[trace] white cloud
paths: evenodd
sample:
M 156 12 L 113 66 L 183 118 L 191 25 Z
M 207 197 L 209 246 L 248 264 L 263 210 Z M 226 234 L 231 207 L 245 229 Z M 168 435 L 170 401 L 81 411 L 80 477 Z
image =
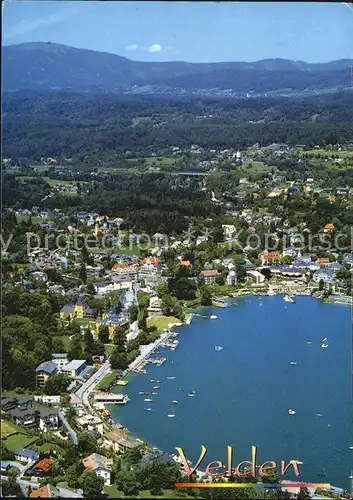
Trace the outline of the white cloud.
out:
M 151 53 L 155 52 L 159 52 L 162 51 L 162 46 L 159 44 L 154 44 L 150 46 L 149 46 L 147 50 L 149 50 L 147 51 Z
M 133 44 L 126 46 L 126 50 L 131 51 L 137 50 L 138 49 L 138 45 L 136 44 Z

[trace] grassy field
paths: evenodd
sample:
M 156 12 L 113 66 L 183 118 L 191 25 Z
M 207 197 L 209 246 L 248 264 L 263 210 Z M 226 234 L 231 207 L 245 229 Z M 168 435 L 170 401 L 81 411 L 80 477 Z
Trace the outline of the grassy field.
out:
M 181 321 L 176 318 L 177 317 L 169 316 L 155 316 L 148 319 L 147 320 L 147 324 L 149 327 L 154 326 L 156 326 L 159 331 L 163 331 L 168 328 L 168 325 L 172 323 L 178 323 Z
M 101 381 L 98 385 L 96 389 L 99 390 L 108 390 L 113 382 L 116 380 L 117 376 L 117 372 L 116 370 L 112 370 L 112 372 L 107 374 Z
M 267 165 L 265 165 L 265 163 L 258 161 L 251 161 L 247 163 L 244 163 L 238 171 L 241 173 L 245 173 L 243 174 L 245 175 L 260 173 L 266 173 L 271 171 L 272 167 Z
M 78 181 L 70 180 L 66 180 L 52 179 L 46 176 L 19 176 L 15 179 L 21 180 L 25 180 L 36 179 L 40 178 L 46 181 L 50 186 L 54 186 L 60 184 L 76 184 L 77 182 Z
M 22 449 L 27 447 L 37 439 L 32 436 L 30 436 L 20 433 L 16 434 L 13 434 L 6 439 L 5 444 L 7 448 L 11 451 L 14 451 L 18 449 Z
M 6 438 L 12 434 L 17 433 L 22 431 L 14 424 L 15 423 L 9 421 L 1 420 L 1 437 L 5 439 Z
M 176 490 L 163 490 L 163 495 L 159 496 L 161 497 L 155 497 L 157 496 L 151 494 L 150 491 L 146 490 L 139 492 L 139 495 L 131 497 L 127 496 L 124 495 L 122 491 L 119 491 L 115 485 L 111 485 L 113 486 L 106 486 L 104 489 L 105 493 L 107 493 L 110 498 L 181 498 L 179 497 L 181 496 L 177 495 Z
M 161 168 L 169 168 L 175 165 L 175 163 L 176 163 L 174 158 L 166 157 L 147 157 L 145 159 L 147 167 L 150 168 L 154 165 L 151 164 L 155 164 L 156 167 Z
M 315 149 L 311 150 L 303 151 L 301 155 L 306 156 L 304 155 L 316 157 L 316 155 L 320 154 L 321 156 L 326 158 L 333 157 L 344 158 L 342 159 L 348 158 L 353 159 L 353 152 L 347 151 L 323 150 L 325 149 Z

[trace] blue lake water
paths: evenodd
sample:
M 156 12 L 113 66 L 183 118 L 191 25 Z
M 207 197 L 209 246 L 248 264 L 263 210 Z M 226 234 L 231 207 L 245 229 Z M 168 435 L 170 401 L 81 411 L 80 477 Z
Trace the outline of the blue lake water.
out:
M 270 459 L 278 461 L 296 459 L 303 462 L 300 479 L 311 482 L 329 482 L 334 485 L 348 488 L 353 455 L 349 448 L 353 443 L 350 358 L 351 354 L 351 337 L 350 310 L 348 306 L 327 304 L 310 297 L 297 297 L 296 304 L 286 304 L 282 297 L 252 297 L 237 299 L 237 305 L 226 308 L 207 308 L 202 314 L 217 314 L 218 320 L 208 320 L 196 316 L 190 325 L 178 328 L 180 345 L 175 351 L 161 349 L 160 353 L 168 358 L 162 367 L 148 365 L 146 375 L 136 376 L 124 390 L 132 399 L 125 407 L 110 407 L 114 418 L 143 440 L 170 453 L 175 451 L 176 446 L 183 448 L 187 457 L 195 463 L 202 445 L 207 446 L 207 454 L 200 470 L 213 460 L 227 461 L 227 445 L 233 445 L 233 466 L 244 460 L 251 460 L 251 445 L 258 446 L 258 464 Z M 138 391 L 152 391 L 151 379 L 161 380 L 158 396 L 153 396 L 152 411 L 143 411 L 147 404 Z M 329 348 L 321 348 L 322 337 L 328 337 Z M 196 398 L 187 397 L 190 390 L 196 391 Z M 287 413 L 291 407 L 297 412 L 293 417 Z M 166 418 L 173 408 L 176 418 Z M 328 476 L 318 477 L 324 468 Z M 176 380 L 168 380 L 167 376 L 175 376 Z M 290 365 L 291 360 L 297 362 L 296 366 Z M 222 346 L 222 350 L 215 350 L 215 346 Z M 173 405 L 171 400 L 177 400 L 178 404 Z

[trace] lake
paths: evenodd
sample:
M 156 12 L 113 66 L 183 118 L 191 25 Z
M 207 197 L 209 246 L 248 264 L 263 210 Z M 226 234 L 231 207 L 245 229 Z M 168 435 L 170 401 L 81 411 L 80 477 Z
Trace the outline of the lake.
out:
M 149 364 L 146 375 L 136 376 L 123 391 L 131 397 L 131 401 L 123 407 L 110 406 L 113 417 L 141 439 L 169 453 L 175 452 L 175 446 L 182 447 L 187 457 L 195 463 L 200 453 L 201 445 L 205 445 L 208 451 L 201 470 L 212 460 L 227 461 L 227 445 L 232 445 L 234 466 L 243 460 L 251 460 L 251 445 L 258 446 L 258 464 L 271 459 L 276 461 L 296 459 L 302 462 L 300 480 L 312 482 L 327 482 L 348 489 L 353 453 L 348 447 L 353 444 L 351 409 L 351 327 L 349 306 L 327 304 L 311 297 L 297 297 L 296 304 L 287 304 L 281 296 L 249 297 L 237 298 L 236 304 L 226 308 L 203 308 L 194 312 L 218 316 L 215 321 L 196 316 L 190 324 L 178 328 L 180 344 L 175 351 L 161 349 L 160 353 L 168 358 L 161 367 Z M 158 396 L 152 396 L 151 411 L 144 411 L 147 405 L 138 391 L 153 391 L 151 379 L 161 380 Z M 328 348 L 321 348 L 322 337 L 328 338 Z M 187 397 L 191 389 L 196 392 L 196 397 Z M 176 416 L 171 418 L 166 417 L 173 409 Z M 294 408 L 296 414 L 291 416 L 287 411 Z M 327 477 L 319 477 L 324 469 Z M 168 376 L 177 377 L 171 381 Z

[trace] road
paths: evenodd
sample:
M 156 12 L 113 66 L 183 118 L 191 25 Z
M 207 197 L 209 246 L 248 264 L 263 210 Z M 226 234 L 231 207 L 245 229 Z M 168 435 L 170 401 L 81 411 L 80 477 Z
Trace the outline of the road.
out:
M 110 371 L 110 363 L 108 359 L 81 387 L 77 390 L 76 395 L 90 411 L 93 411 L 88 399 L 91 392 Z

